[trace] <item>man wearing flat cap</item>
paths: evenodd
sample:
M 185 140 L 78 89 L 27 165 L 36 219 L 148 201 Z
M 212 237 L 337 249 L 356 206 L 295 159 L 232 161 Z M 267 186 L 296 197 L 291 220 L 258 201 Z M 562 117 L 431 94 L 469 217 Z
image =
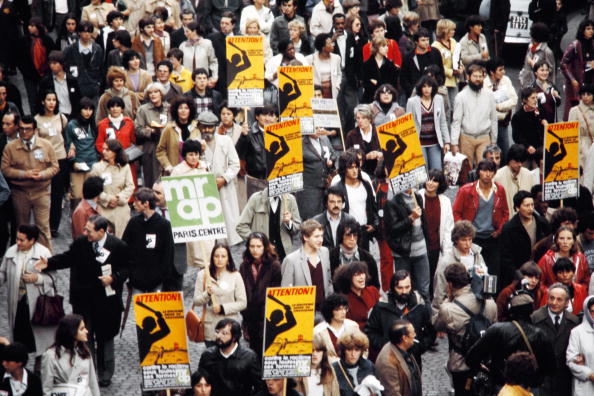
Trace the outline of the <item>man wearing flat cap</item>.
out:
M 523 290 L 513 294 L 510 299 L 509 306 L 510 321 L 496 323 L 489 327 L 484 334 L 469 350 L 466 356 L 466 362 L 472 370 L 478 370 L 481 363 L 486 364 L 490 370 L 490 377 L 498 387 L 504 386 L 504 377 L 503 372 L 506 359 L 513 353 L 520 351 L 525 351 L 534 355 L 538 363 L 538 380 L 532 385 L 532 389 L 538 387 L 545 377 L 553 375 L 555 366 L 553 346 L 551 341 L 542 330 L 531 323 L 530 315 L 532 314 L 534 301 L 531 295 Z M 490 364 L 487 363 L 490 359 Z
M 219 121 L 216 115 L 210 111 L 204 111 L 198 115 L 197 120 L 200 137 L 203 142 L 203 153 L 202 158 L 208 165 L 209 170 L 215 177 L 220 196 L 227 232 L 227 244 L 231 246 L 242 241 L 242 238 L 237 234 L 236 229 L 237 222 L 239 218 L 239 205 L 237 195 L 236 180 L 240 167 L 239 157 L 236 151 L 234 143 L 230 137 L 215 132 L 215 128 Z

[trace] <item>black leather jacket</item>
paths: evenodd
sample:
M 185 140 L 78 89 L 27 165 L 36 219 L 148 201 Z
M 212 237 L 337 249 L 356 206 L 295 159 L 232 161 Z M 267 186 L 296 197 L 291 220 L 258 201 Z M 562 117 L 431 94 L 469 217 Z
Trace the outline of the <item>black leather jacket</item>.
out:
M 384 221 L 386 238 L 390 247 L 393 252 L 401 256 L 409 256 L 411 247 L 412 239 L 413 223 L 408 216 L 412 213 L 408 206 L 405 202 L 402 194 L 398 194 L 388 201 L 384 207 Z M 423 233 L 426 237 L 427 233 L 426 227 L 427 227 L 425 216 L 423 211 L 421 218 Z M 415 193 L 416 199 L 419 204 L 423 202 L 419 194 Z
M 519 351 L 530 351 L 518 329 L 511 321 L 496 323 L 489 327 L 482 338 L 471 347 L 466 355 L 466 363 L 472 369 L 478 369 L 481 362 L 492 361 L 489 365 L 492 378 L 498 386 L 504 384 L 503 372 L 506 359 L 513 353 Z M 530 318 L 518 319 L 518 322 L 522 327 L 535 354 L 539 369 L 539 379 L 532 385 L 537 386 L 545 376 L 553 375 L 555 368 L 555 357 L 553 347 L 551 342 L 543 330 L 530 323 Z

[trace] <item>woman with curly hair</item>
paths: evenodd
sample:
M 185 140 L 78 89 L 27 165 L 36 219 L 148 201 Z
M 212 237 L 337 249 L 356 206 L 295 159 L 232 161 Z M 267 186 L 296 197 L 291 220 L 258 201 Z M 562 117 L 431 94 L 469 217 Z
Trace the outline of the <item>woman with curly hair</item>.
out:
M 264 233 L 258 232 L 254 232 L 249 235 L 246 241 L 246 248 L 243 254 L 243 259 L 239 271 L 243 279 L 246 291 L 247 299 L 247 308 L 242 311 L 244 336 L 249 342 L 250 348 L 255 351 L 258 355 L 262 355 L 264 317 L 264 313 L 266 298 L 266 288 L 271 287 L 279 287 L 281 283 L 281 267 L 274 247 Z
M 359 330 L 358 324 L 354 321 L 346 317 L 349 310 L 349 306 L 347 298 L 341 294 L 331 294 L 322 302 L 320 310 L 324 320 L 314 327 L 314 336 L 318 335 L 321 337 L 332 361 L 335 361 L 338 356 L 337 349 L 337 343 L 339 338 L 345 334 L 352 333 Z
M 140 103 L 138 97 L 126 86 L 127 76 L 125 72 L 120 67 L 112 66 L 107 70 L 106 79 L 108 88 L 105 91 L 101 96 L 97 105 L 96 122 L 98 124 L 108 116 L 109 112 L 107 106 L 107 102 L 114 97 L 118 97 L 122 99 L 124 103 L 124 116 L 128 117 L 133 120 Z
M 368 271 L 368 267 L 367 263 L 360 261 L 355 261 L 349 264 L 341 266 L 336 272 L 334 276 L 334 282 L 335 290 L 345 295 L 348 301 L 348 310 L 346 318 L 354 321 L 358 324 L 361 331 L 364 330 L 370 311 L 379 300 L 380 296 L 378 289 L 374 286 L 368 285 L 370 277 Z
M 355 396 L 360 394 L 354 389 L 358 387 L 367 376 L 372 377 L 378 382 L 375 376 L 375 368 L 373 363 L 368 359 L 364 357 L 369 347 L 369 341 L 367 336 L 362 332 L 357 329 L 355 332 L 343 334 L 337 341 L 337 349 L 339 360 L 334 362 L 332 366 L 337 377 L 341 396 Z M 379 394 L 364 386 L 370 392 L 367 394 Z M 366 383 L 372 382 L 369 378 Z
M 185 96 L 179 96 L 174 99 L 171 108 L 171 114 L 173 121 L 168 124 L 163 131 L 156 149 L 156 156 L 162 167 L 164 175 L 169 175 L 174 167 L 180 163 L 181 147 L 186 140 L 191 139 L 197 140 L 200 136 L 200 132 L 197 127 L 195 119 L 196 113 L 196 107 L 192 98 Z

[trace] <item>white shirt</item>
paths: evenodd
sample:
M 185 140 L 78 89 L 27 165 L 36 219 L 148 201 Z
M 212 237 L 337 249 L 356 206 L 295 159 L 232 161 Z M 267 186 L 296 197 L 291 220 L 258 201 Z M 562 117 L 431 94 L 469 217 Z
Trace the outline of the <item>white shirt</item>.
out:
M 345 185 L 347 193 L 349 205 L 349 214 L 353 216 L 361 225 L 367 224 L 366 204 L 367 196 L 367 192 L 362 182 L 360 182 L 358 187 L 352 187 L 346 184 Z
M 67 0 L 55 0 L 55 13 L 58 14 L 67 14 L 68 12 L 68 5 Z
M 346 50 L 346 33 L 339 36 L 338 36 L 336 40 L 341 58 L 341 67 L 344 71 L 345 67 L 345 62 L 347 55 L 345 52 Z
M 225 354 L 220 348 L 219 350 L 220 354 L 226 359 L 227 359 L 235 352 L 238 347 L 239 344 L 237 343 L 236 342 L 234 347 L 229 354 Z
M 553 313 L 548 307 L 547 309 L 547 313 L 548 311 L 549 317 L 550 317 L 553 324 L 555 324 L 555 317 L 558 316 L 559 316 L 559 324 L 560 324 L 563 318 L 563 310 L 561 313 L 557 314 Z
M 324 396 L 323 384 L 320 384 L 321 378 L 321 374 L 320 369 L 314 370 L 312 369 L 310 376 L 306 378 L 308 385 L 308 396 Z
M 28 384 L 28 375 L 27 370 L 23 368 L 23 372 L 22 381 L 18 381 L 13 378 L 9 373 L 4 373 L 4 379 L 9 378 L 9 380 L 13 396 L 21 396 L 26 392 Z

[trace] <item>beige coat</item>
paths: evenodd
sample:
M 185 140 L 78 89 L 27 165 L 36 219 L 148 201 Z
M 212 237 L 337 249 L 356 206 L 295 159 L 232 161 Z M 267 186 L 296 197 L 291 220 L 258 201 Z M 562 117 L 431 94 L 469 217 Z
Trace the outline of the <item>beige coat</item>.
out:
M 1 162 L 1 170 L 4 176 L 10 184 L 11 188 L 17 187 L 23 190 L 36 191 L 45 190 L 50 186 L 51 180 L 59 171 L 59 166 L 52 143 L 35 135 L 35 140 L 31 151 L 28 151 L 21 139 L 14 140 L 6 145 L 3 152 Z M 27 170 L 38 170 L 41 177 L 40 181 L 24 177 Z
M 146 87 L 153 82 L 150 74 L 146 70 L 139 69 L 139 82 L 137 90 L 134 87 L 132 81 L 129 75 L 129 71 L 126 72 L 126 86 L 130 92 L 134 93 L 141 103 L 144 99 L 144 92 Z M 134 119 L 134 115 L 130 118 Z
M 332 53 L 330 55 L 331 79 L 332 96 L 335 100 L 338 96 L 340 85 L 342 80 L 342 76 L 341 59 L 339 55 Z M 321 75 L 318 68 L 316 66 L 320 61 L 319 57 L 319 53 L 317 51 L 313 54 L 309 55 L 305 58 L 309 65 L 313 66 L 314 78 L 314 84 L 321 85 L 322 81 Z
M 107 17 L 108 13 L 112 11 L 117 11 L 114 5 L 110 3 L 103 2 L 97 5 L 90 4 L 82 8 L 81 21 L 88 21 L 93 24 L 94 28 L 93 35 L 95 39 L 99 34 L 99 29 L 107 24 Z
M 52 390 L 56 385 L 65 384 L 78 385 L 78 380 L 83 379 L 87 380 L 88 386 L 82 386 L 82 393 L 76 393 L 77 396 L 100 396 L 98 382 L 92 358 L 83 359 L 77 353 L 71 364 L 71 356 L 65 349 L 61 349 L 59 359 L 56 353 L 54 346 L 43 353 L 41 372 L 43 395 L 50 395 Z
M 334 373 L 332 366 L 329 367 L 333 374 L 332 379 L 329 383 L 323 384 L 323 396 L 340 396 L 340 391 L 339 387 L 338 382 Z M 309 394 L 308 384 L 307 377 L 298 377 L 294 378 L 296 385 L 295 390 L 304 396 L 308 396 Z
M 153 17 L 154 11 L 157 7 L 164 7 L 167 9 L 169 17 L 167 18 L 166 24 L 176 29 L 181 26 L 181 17 L 180 2 L 173 0 L 144 0 L 144 17 Z
M 56 159 L 60 160 L 66 158 L 66 153 L 63 134 L 68 121 L 63 114 L 56 114 L 50 117 L 43 116 L 38 114 L 34 117 L 37 122 L 38 132 L 38 136 L 47 140 L 51 143 L 56 155 Z
M 41 257 L 50 258 L 52 253 L 44 246 L 39 243 L 35 243 L 31 249 L 31 254 L 29 259 L 24 263 L 17 259 L 18 252 L 16 244 L 12 246 L 7 250 L 0 266 L 0 285 L 6 283 L 7 289 L 8 328 L 13 330 L 14 326 L 19 295 L 19 287 L 21 275 L 24 270 L 38 275 L 38 280 L 34 283 L 25 284 L 27 292 L 27 299 L 30 310 L 30 320 L 33 316 L 37 300 L 40 295 L 54 296 L 54 289 L 52 279 L 52 275 L 55 280 L 55 272 L 44 273 L 35 270 L 34 265 Z M 32 326 L 36 349 L 36 356 L 41 356 L 49 346 L 53 345 L 56 326 Z M 13 333 L 11 330 L 8 335 L 13 342 Z
M 213 310 L 212 304 L 207 304 L 212 301 L 211 296 L 207 293 L 204 284 L 205 269 L 199 272 L 196 279 L 194 297 L 194 304 L 196 308 L 201 307 L 206 304 L 206 312 L 204 321 L 205 325 L 205 340 L 210 341 L 215 341 L 215 334 L 214 330 L 217 323 L 224 318 L 231 318 L 240 321 L 240 312 L 246 308 L 247 304 L 246 292 L 243 280 L 239 271 L 230 272 L 226 271 L 221 274 L 219 279 L 215 280 L 212 285 L 214 290 L 214 298 L 217 304 L 221 305 L 224 313 L 216 314 Z M 208 276 L 206 283 L 207 287 L 210 281 Z
M 331 363 L 339 359 L 337 352 L 334 347 L 329 334 L 329 325 L 325 320 L 314 327 L 314 335 L 320 335 L 327 350 L 328 356 Z M 359 327 L 357 323 L 349 319 L 345 319 L 342 332 L 337 338 L 343 335 L 359 331 Z
M 469 38 L 468 33 L 464 35 L 460 41 L 461 50 L 460 54 L 461 60 L 465 67 L 467 67 L 474 61 L 481 61 L 482 59 L 481 53 L 484 51 L 488 51 L 487 41 L 485 35 L 481 34 L 479 38 L 479 42 L 477 43 Z
M 236 228 L 237 233 L 246 241 L 251 232 L 261 232 L 269 236 L 269 220 L 270 204 L 268 198 L 268 188 L 252 195 L 249 199 L 242 213 Z M 281 227 L 280 235 L 284 250 L 287 255 L 293 251 L 292 237 L 298 233 L 301 221 L 295 197 L 291 194 L 283 194 L 281 200 L 281 207 L 290 212 L 292 216 L 293 226 L 289 229 L 284 223 Z
M 419 0 L 417 8 L 415 11 L 419 14 L 421 22 L 428 21 L 435 21 L 440 19 L 439 6 L 439 0 Z
M 227 242 L 230 246 L 241 242 L 242 238 L 237 233 L 236 228 L 240 215 L 237 190 L 236 185 L 236 178 L 240 168 L 239 158 L 232 140 L 228 136 L 216 134 L 214 136 L 215 146 L 213 151 L 207 143 L 203 156 L 209 164 L 209 168 L 215 177 L 223 177 L 226 182 L 219 191 L 227 232 Z
M 133 182 L 131 170 L 128 164 L 123 166 L 115 165 L 111 166 L 105 161 L 99 161 L 93 165 L 89 176 L 98 176 L 104 179 L 104 189 L 99 198 L 99 203 L 102 215 L 112 222 L 115 228 L 115 235 L 119 238 L 121 238 L 128 222 L 130 218 L 130 209 L 128 205 L 128 201 L 134 192 L 135 187 Z M 116 208 L 111 208 L 108 206 L 109 202 L 115 195 L 118 199 Z
M 435 330 L 439 332 L 447 332 L 449 337 L 454 337 L 458 338 L 458 343 L 466 330 L 465 326 L 469 321 L 470 317 L 457 305 L 448 299 L 446 299 L 440 308 L 434 323 Z M 470 284 L 455 292 L 453 297 L 473 312 L 478 312 L 480 307 L 479 302 L 470 289 Z M 469 368 L 466 364 L 463 356 L 454 350 L 450 349 L 447 369 L 453 372 L 467 371 Z M 491 298 L 486 300 L 484 314 L 485 317 L 493 323 L 497 322 L 497 307 L 495 302 Z
M 521 167 L 517 177 L 514 178 L 509 166 L 504 166 L 498 170 L 493 180 L 495 182 L 499 183 L 504 187 L 510 218 L 516 213 L 513 202 L 513 198 L 516 193 L 521 190 L 530 191 L 535 182 L 532 174 L 528 169 Z
M 187 264 L 195 267 L 206 268 L 209 266 L 210 254 L 215 244 L 215 240 L 206 240 L 202 241 L 186 242 L 186 252 Z M 171 173 L 171 176 L 189 175 L 198 175 L 207 173 L 205 169 L 201 166 L 200 168 L 191 168 L 184 160 L 174 167 Z
M 181 130 L 174 122 L 170 122 L 163 131 L 156 149 L 156 156 L 163 169 L 168 172 L 172 171 L 173 167 L 179 164 L 181 155 L 180 145 L 182 141 Z M 197 139 L 200 137 L 200 133 L 196 126 L 196 121 L 193 121 L 188 128 L 190 132 L 189 139 Z
M 568 121 L 579 121 L 580 130 L 579 143 L 580 161 L 581 167 L 585 169 L 587 154 L 594 140 L 594 104 L 586 107 L 580 100 L 580 104 L 571 108 L 568 115 Z
M 139 99 L 132 91 L 125 87 L 123 87 L 121 91 L 117 92 L 112 88 L 107 89 L 100 97 L 97 107 L 96 117 L 95 118 L 97 123 L 106 118 L 108 114 L 107 104 L 108 100 L 115 96 L 121 97 L 124 102 L 124 106 L 123 115 L 132 119 L 132 121 L 135 117 L 136 112 L 140 105 Z

